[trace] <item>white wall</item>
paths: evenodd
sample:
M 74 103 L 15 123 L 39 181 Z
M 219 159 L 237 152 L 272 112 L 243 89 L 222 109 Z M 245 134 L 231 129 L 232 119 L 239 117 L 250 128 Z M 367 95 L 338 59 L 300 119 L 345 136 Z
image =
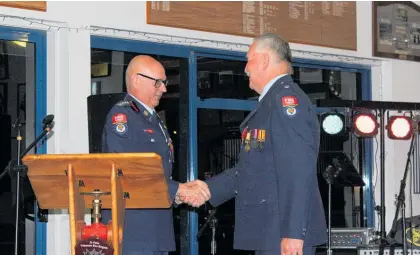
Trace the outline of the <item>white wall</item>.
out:
M 48 31 L 48 112 L 56 114 L 56 122 L 55 133 L 48 145 L 48 153 L 88 153 L 88 140 L 86 102 L 86 97 L 90 95 L 90 34 L 93 33 L 116 37 L 132 38 L 134 40 L 145 40 L 144 36 L 109 30 L 89 31 L 89 26 L 99 26 L 143 32 L 150 32 L 166 35 L 222 41 L 237 44 L 250 44 L 251 38 L 194 31 L 150 25 L 146 24 L 146 2 L 119 2 L 47 2 L 47 12 L 39 12 L 0 7 L 0 13 L 24 17 L 29 17 L 38 19 L 37 23 L 30 24 L 27 20 L 21 20 L 13 18 L 5 18 L 2 24 L 15 26 L 44 29 Z M 357 51 L 350 51 L 296 44 L 292 43 L 291 47 L 295 57 L 309 58 L 372 65 L 372 90 L 373 100 L 400 101 L 407 101 L 418 102 L 420 74 L 420 63 L 387 59 L 372 58 L 372 11 L 371 2 L 357 2 Z M 394 203 L 394 194 L 398 193 L 399 183 L 402 175 L 409 143 L 405 142 L 394 142 L 387 139 L 386 148 L 386 205 L 387 209 L 386 222 L 387 231 L 390 227 L 395 208 Z M 61 215 L 50 219 L 48 226 L 48 254 L 63 254 L 63 250 L 68 247 L 68 225 L 66 217 Z M 230 48 L 246 51 L 246 46 L 233 46 L 204 42 L 197 45 L 218 48 Z M 414 214 L 420 214 L 420 196 L 416 195 L 413 199 L 414 205 Z M 379 185 L 376 185 L 375 196 L 379 205 Z M 379 171 L 379 153 L 376 162 L 375 174 Z M 80 29 L 63 29 L 57 30 L 57 25 Z M 50 27 L 42 24 L 50 24 Z

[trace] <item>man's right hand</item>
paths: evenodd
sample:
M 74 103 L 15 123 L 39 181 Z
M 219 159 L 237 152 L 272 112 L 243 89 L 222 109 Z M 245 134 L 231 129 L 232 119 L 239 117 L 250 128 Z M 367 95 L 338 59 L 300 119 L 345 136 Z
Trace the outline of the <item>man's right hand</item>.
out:
M 185 203 L 190 205 L 194 207 L 199 207 L 202 205 L 211 198 L 211 194 L 207 184 L 204 182 L 200 180 L 195 180 L 193 181 L 181 184 L 179 186 L 175 201 L 178 204 Z

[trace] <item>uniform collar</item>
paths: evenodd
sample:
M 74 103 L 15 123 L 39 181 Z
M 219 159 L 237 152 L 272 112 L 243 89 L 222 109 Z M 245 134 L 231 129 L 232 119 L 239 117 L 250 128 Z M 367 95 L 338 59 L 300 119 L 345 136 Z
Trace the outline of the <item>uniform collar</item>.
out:
M 261 101 L 266 94 L 269 90 L 275 83 L 277 80 L 289 74 L 282 74 L 277 76 L 271 80 L 269 82 L 263 89 L 263 90 L 260 96 L 259 97 L 258 101 Z
M 142 116 L 150 122 L 153 122 L 154 118 L 156 121 L 156 118 L 157 114 L 153 114 L 153 109 L 151 114 L 150 107 L 148 107 L 139 100 L 138 100 L 133 96 L 127 93 L 125 99 L 126 100 L 131 102 L 131 106 L 134 111 L 141 114 Z M 155 115 L 155 119 L 154 117 Z
M 126 94 L 136 101 L 136 103 L 138 103 L 142 105 L 150 114 L 151 115 L 155 114 L 155 113 L 154 109 L 151 108 L 145 104 L 135 97 L 129 93 Z
M 269 88 L 266 85 L 267 89 L 265 93 L 261 99 L 258 103 L 256 107 L 243 121 L 240 125 L 240 129 L 243 129 L 244 127 L 248 122 L 255 114 L 261 106 L 262 105 L 264 100 L 268 97 L 264 97 L 265 94 L 270 93 L 270 91 L 273 91 L 277 86 L 278 88 L 278 84 L 282 84 L 285 83 L 289 84 L 293 83 L 293 80 L 291 76 L 287 74 L 285 75 L 283 75 L 279 78 L 277 77 L 272 80 L 274 80 L 273 84 L 271 84 Z

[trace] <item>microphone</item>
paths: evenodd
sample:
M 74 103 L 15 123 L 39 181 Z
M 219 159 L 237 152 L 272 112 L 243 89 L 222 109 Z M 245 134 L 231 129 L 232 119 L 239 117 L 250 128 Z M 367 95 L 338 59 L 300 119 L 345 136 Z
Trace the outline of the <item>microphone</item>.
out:
M 52 114 L 48 115 L 43 119 L 43 124 L 46 125 L 51 124 L 54 119 L 54 115 Z
M 53 114 L 49 114 L 51 115 L 48 115 L 44 118 L 42 122 L 43 122 L 44 129 L 51 129 L 53 126 L 54 115 Z
M 21 122 L 22 122 L 20 117 L 18 117 L 14 122 L 12 125 L 13 128 L 16 128 L 21 126 Z

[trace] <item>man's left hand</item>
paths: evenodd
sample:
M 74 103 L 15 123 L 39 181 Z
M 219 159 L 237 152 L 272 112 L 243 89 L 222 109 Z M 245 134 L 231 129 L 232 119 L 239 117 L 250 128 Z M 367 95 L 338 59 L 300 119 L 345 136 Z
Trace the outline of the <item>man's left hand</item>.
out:
M 303 240 L 297 239 L 283 238 L 281 242 L 281 255 L 303 255 Z

